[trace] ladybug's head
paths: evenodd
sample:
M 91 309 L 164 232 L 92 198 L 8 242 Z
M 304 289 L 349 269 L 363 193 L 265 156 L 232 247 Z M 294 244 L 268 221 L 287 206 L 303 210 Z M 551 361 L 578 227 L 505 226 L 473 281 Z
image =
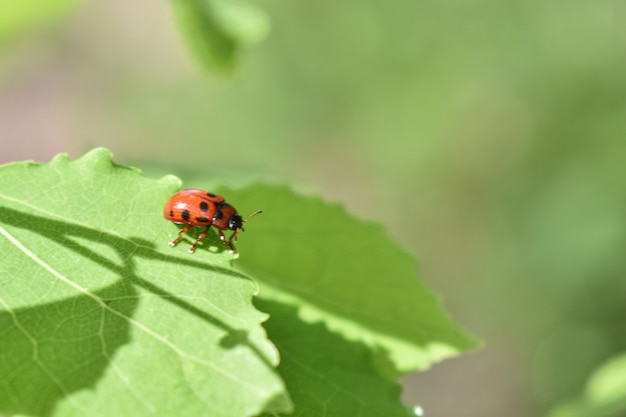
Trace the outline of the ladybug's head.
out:
M 257 210 L 257 211 L 251 214 L 248 218 L 244 219 L 237 213 L 233 214 L 230 218 L 228 224 L 228 229 L 237 231 L 242 230 L 240 231 L 244 231 L 246 230 L 242 226 L 244 222 L 246 222 L 251 218 L 258 214 L 262 213 L 262 210 Z
M 243 220 L 240 214 L 235 214 L 230 217 L 230 218 L 228 222 L 228 229 L 233 230 L 243 230 L 242 223 L 243 225 Z
M 237 242 L 237 237 L 240 231 L 244 231 L 243 224 L 245 222 L 256 215 L 261 213 L 263 211 L 259 210 L 249 216 L 248 218 L 244 219 L 237 213 L 233 214 L 228 221 L 228 229 L 235 231 L 228 240 L 229 241 L 225 241 L 221 233 L 220 236 L 224 242 L 229 245 L 232 253 L 235 253 L 236 251 L 232 243 L 233 241 Z

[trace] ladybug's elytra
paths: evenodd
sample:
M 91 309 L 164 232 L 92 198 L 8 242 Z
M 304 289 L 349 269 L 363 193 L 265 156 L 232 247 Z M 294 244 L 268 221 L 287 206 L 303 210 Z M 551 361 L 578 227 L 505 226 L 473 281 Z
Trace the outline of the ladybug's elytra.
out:
M 245 220 L 239 215 L 234 207 L 228 203 L 221 196 L 198 189 L 185 189 L 174 194 L 166 203 L 164 209 L 164 216 L 167 220 L 184 225 L 180 230 L 176 239 L 168 244 L 173 247 L 183 239 L 183 233 L 187 232 L 193 227 L 205 227 L 205 229 L 198 237 L 189 249 L 190 254 L 194 252 L 199 242 L 205 238 L 210 227 L 214 226 L 218 231 L 221 241 L 229 247 L 232 253 L 236 251 L 233 245 L 240 231 L 244 231 L 242 224 L 263 211 L 257 210 Z M 233 233 L 228 240 L 224 235 L 223 230 L 233 230 Z

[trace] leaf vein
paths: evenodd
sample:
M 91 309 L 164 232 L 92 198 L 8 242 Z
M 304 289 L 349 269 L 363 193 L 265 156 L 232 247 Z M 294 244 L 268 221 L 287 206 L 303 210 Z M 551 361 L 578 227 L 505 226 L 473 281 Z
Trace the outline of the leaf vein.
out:
M 241 379 L 215 364 L 196 356 L 189 354 L 156 332 L 139 322 L 108 306 L 106 302 L 96 295 L 92 293 L 86 288 L 82 287 L 53 268 L 28 249 L 5 229 L 0 226 L 0 233 L 28 257 L 55 277 L 94 301 L 102 308 L 128 322 L 135 327 L 164 345 L 169 348 L 182 358 L 195 362 L 206 367 L 214 370 L 237 383 L 249 389 L 260 396 L 264 395 L 261 389 Z

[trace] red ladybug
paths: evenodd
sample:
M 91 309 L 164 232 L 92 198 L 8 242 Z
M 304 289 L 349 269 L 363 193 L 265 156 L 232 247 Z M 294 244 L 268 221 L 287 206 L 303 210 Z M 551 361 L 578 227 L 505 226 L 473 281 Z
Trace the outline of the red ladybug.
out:
M 240 231 L 244 231 L 242 224 L 263 211 L 257 210 L 245 220 L 239 215 L 234 207 L 228 203 L 221 196 L 198 189 L 185 189 L 174 194 L 166 203 L 164 209 L 164 216 L 167 220 L 184 225 L 180 230 L 176 239 L 168 244 L 173 247 L 183 239 L 183 233 L 187 232 L 193 227 L 206 227 L 189 249 L 190 254 L 194 252 L 199 242 L 205 238 L 211 225 L 217 228 L 221 241 L 229 246 L 231 253 L 236 251 L 232 242 L 237 240 L 237 236 Z M 229 239 L 225 238 L 223 230 L 234 230 Z

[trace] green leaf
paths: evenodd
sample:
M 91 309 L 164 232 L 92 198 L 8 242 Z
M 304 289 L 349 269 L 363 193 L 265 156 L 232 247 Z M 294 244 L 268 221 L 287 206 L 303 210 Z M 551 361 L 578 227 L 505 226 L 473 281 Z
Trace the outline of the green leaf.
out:
M 274 368 L 279 358 L 260 323 L 267 318 L 250 304 L 257 285 L 231 267 L 232 256 L 213 236 L 193 255 L 187 254 L 188 240 L 171 249 L 166 243 L 176 235 L 177 227 L 162 218 L 162 205 L 181 185 L 175 177 L 153 180 L 142 177 L 137 170 L 113 165 L 109 151 L 98 149 L 72 163 L 62 154 L 49 164 L 15 163 L 0 167 L 0 342 L 0 413 L 39 416 L 143 416 L 156 415 L 223 416 L 249 416 L 265 411 L 284 412 L 291 407 L 282 381 Z
M 33 27 L 37 26 L 57 18 L 73 8 L 80 3 L 80 0 L 21 0 L 17 1 L 4 1 L 0 2 L 0 45 L 6 41 L 7 39 Z
M 579 399 L 556 408 L 550 413 L 548 417 L 618 417 L 626 414 L 626 353 L 612 359 L 598 369 L 589 379 L 584 395 Z
M 412 414 L 401 403 L 401 386 L 397 383 L 393 383 L 382 377 L 373 366 L 371 362 L 372 351 L 361 343 L 347 341 L 339 335 L 329 331 L 325 325 L 320 323 L 312 324 L 302 322 L 297 316 L 296 307 L 270 301 L 257 299 L 254 303 L 262 310 L 270 313 L 271 317 L 265 326 L 271 339 L 275 342 L 281 354 L 281 363 L 278 369 L 285 380 L 295 405 L 295 411 L 291 417 L 308 416 L 341 417 L 349 416 L 370 417 L 405 417 Z
M 356 219 L 338 205 L 325 203 L 319 198 L 297 195 L 286 187 L 272 186 L 257 186 L 252 188 L 217 190 L 236 205 L 242 215 L 257 209 L 264 209 L 264 214 L 256 217 L 246 225 L 247 232 L 241 235 L 239 246 L 243 254 L 237 264 L 253 274 L 260 284 L 260 297 L 294 306 L 302 319 L 309 323 L 323 321 L 331 331 L 339 333 L 349 340 L 364 343 L 377 353 L 375 360 L 380 370 L 389 376 L 424 368 L 435 362 L 477 346 L 477 342 L 457 328 L 444 313 L 440 302 L 416 277 L 416 260 L 392 241 L 379 224 Z
M 250 3 L 240 0 L 171 0 L 179 25 L 191 49 L 202 64 L 208 69 L 213 71 L 218 70 L 229 72 L 234 69 L 239 53 L 241 49 L 261 41 L 269 31 L 269 20 L 265 13 Z

